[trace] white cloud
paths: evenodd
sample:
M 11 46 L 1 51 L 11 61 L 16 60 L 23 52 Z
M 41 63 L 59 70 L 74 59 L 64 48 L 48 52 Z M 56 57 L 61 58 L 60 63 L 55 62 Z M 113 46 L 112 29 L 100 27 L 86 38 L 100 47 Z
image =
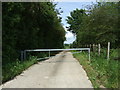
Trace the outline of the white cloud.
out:
M 96 2 L 98 0 L 50 0 L 53 2 Z
M 70 38 L 74 36 L 73 35 L 71 32 L 67 31 L 65 36 L 66 38 Z
M 76 37 L 72 32 L 68 31 L 65 29 L 66 33 L 65 38 L 66 36 L 66 41 L 63 43 L 68 44 L 69 44 L 73 43 L 76 39 Z

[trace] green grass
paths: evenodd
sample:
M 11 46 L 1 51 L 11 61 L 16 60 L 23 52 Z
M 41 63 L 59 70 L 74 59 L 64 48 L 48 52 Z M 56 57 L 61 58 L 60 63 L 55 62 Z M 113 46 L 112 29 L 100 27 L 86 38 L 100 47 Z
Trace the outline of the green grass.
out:
M 116 55 L 118 54 L 117 51 L 118 50 L 112 50 L 111 54 L 110 52 L 111 59 L 109 60 L 106 59 L 106 55 L 104 51 L 101 55 L 100 57 L 97 53 L 95 53 L 91 52 L 91 59 L 89 62 L 88 57 L 88 53 L 85 52 L 74 54 L 74 57 L 78 59 L 80 63 L 86 71 L 88 76 L 92 83 L 94 88 L 101 88 L 101 85 L 103 88 L 103 86 L 107 88 L 118 88 L 119 81 L 118 80 L 119 75 L 118 73 L 120 62 L 120 61 L 117 61 L 113 60 Z
M 37 61 L 36 59 L 38 58 L 34 57 L 30 57 L 28 60 L 22 61 L 16 60 L 15 62 L 9 63 L 4 66 L 2 66 L 2 83 L 3 83 L 14 78 L 15 76 L 20 74 L 21 72 L 22 74 L 22 70 L 23 71 L 32 65 L 38 62 Z

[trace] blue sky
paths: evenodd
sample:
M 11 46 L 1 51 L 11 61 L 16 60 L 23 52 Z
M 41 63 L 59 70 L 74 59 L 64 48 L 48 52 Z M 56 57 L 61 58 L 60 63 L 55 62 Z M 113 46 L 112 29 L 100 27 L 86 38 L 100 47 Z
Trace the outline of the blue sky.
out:
M 81 9 L 86 9 L 84 8 L 88 5 L 91 5 L 93 3 L 91 2 L 58 2 L 56 8 L 59 9 L 60 7 L 63 12 L 61 15 L 62 19 L 62 22 L 64 27 L 69 26 L 66 21 L 67 17 L 68 16 L 69 16 L 71 11 L 75 10 L 76 8 Z M 66 40 L 67 41 L 63 42 L 69 44 L 73 42 L 76 38 L 72 33 L 67 31 L 65 27 L 66 32 L 67 32 L 65 36 L 66 36 Z

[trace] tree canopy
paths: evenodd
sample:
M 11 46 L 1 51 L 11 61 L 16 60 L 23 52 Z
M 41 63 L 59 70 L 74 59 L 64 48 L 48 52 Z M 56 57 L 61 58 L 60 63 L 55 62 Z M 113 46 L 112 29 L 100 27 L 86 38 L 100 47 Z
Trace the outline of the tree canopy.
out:
M 20 55 L 20 51 L 27 49 L 31 49 L 56 48 L 63 48 L 63 43 L 65 39 L 65 31 L 61 23 L 61 18 L 58 17 L 58 10 L 55 9 L 55 4 L 54 4 L 50 2 L 15 2 L 3 2 L 2 5 L 2 9 L 3 15 L 2 24 L 3 30 L 2 34 L 3 40 L 3 63 L 7 61 L 11 61 L 9 62 L 16 60 Z
M 94 44 L 101 43 L 103 46 L 107 44 L 107 42 L 111 42 L 112 43 L 112 47 L 117 48 L 115 47 L 119 47 L 120 44 L 119 39 L 120 41 L 119 33 L 120 35 L 119 18 L 120 16 L 119 11 L 118 9 L 120 8 L 119 6 L 120 2 L 116 3 L 110 2 L 104 2 L 102 3 L 98 3 L 88 7 L 86 11 L 86 9 L 77 9 L 71 12 L 70 14 L 71 15 L 67 17 L 67 23 L 70 25 L 68 30 L 71 31 L 77 35 L 77 39 L 74 43 L 74 46 L 75 44 L 78 48 L 81 45 L 90 44 Z

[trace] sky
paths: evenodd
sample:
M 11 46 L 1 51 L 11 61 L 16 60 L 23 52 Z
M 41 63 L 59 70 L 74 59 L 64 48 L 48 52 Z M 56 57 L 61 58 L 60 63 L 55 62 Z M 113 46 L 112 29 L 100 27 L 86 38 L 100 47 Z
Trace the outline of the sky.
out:
M 63 43 L 68 44 L 74 43 L 72 42 L 76 40 L 76 36 L 71 33 L 72 32 L 67 31 L 67 29 L 65 27 L 68 26 L 69 26 L 66 21 L 68 15 L 69 16 L 70 16 L 70 12 L 76 9 L 76 8 L 81 9 L 85 9 L 87 5 L 91 5 L 92 3 L 93 2 L 89 2 L 91 1 L 95 2 L 97 0 L 91 0 L 88 2 L 88 0 L 85 2 L 77 2 L 78 1 L 76 0 L 76 2 L 67 2 L 68 1 L 66 0 L 66 2 L 64 2 L 60 1 L 62 2 L 57 2 L 57 6 L 56 7 L 58 10 L 60 7 L 63 12 L 60 16 L 62 17 L 63 28 L 64 27 L 66 32 L 65 38 L 66 36 L 66 41 Z M 79 0 L 82 1 L 84 0 Z

